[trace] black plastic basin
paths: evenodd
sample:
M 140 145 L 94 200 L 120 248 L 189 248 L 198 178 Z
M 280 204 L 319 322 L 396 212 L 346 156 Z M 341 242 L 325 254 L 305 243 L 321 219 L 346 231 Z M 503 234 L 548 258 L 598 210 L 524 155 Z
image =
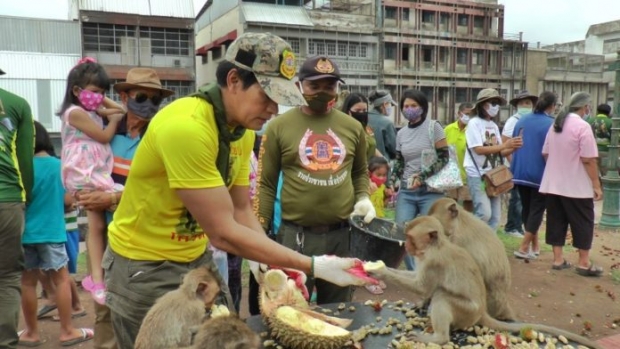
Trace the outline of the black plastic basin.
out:
M 382 260 L 389 268 L 398 268 L 404 258 L 406 253 L 404 245 L 405 239 L 404 229 L 402 225 L 398 225 L 391 221 L 379 218 L 376 218 L 369 223 L 365 223 L 362 216 L 353 216 L 349 219 L 351 224 L 351 238 L 350 242 L 351 252 L 351 256 L 366 261 L 373 261 Z

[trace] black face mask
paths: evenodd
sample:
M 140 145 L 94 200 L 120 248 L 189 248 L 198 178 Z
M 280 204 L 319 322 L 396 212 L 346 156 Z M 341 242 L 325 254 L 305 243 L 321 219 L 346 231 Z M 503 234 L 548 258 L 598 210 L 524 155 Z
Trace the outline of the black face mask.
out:
M 137 116 L 141 118 L 149 120 L 155 116 L 159 109 L 159 105 L 155 105 L 151 100 L 152 99 L 147 99 L 141 102 L 139 102 L 132 98 L 128 98 L 127 105 L 128 110 Z
M 355 119 L 359 121 L 364 127 L 366 127 L 368 123 L 368 112 L 366 111 L 360 112 L 350 111 L 351 116 Z

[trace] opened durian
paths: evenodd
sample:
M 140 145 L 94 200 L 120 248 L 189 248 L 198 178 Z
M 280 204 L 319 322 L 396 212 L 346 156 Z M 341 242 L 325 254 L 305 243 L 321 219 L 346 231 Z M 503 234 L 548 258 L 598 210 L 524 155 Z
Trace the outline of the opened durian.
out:
M 351 324 L 353 320 L 333 317 L 309 309 L 309 305 L 295 281 L 289 278 L 287 274 L 281 270 L 273 269 L 266 272 L 260 285 L 260 307 L 261 313 L 273 336 L 282 344 L 290 348 L 309 349 L 339 349 L 351 338 L 352 333 L 344 329 Z
M 352 333 L 340 327 L 332 325 L 324 321 L 318 319 L 305 312 L 300 311 L 290 306 L 281 306 L 274 311 L 270 319 L 270 326 L 273 336 L 284 345 L 290 348 L 303 349 L 336 349 L 342 348 L 347 341 L 351 339 Z

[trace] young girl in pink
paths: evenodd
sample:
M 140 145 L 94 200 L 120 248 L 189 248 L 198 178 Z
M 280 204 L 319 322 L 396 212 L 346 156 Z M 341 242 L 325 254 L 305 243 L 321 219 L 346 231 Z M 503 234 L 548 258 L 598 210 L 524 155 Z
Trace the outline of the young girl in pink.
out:
M 122 190 L 122 186 L 116 185 L 111 178 L 113 159 L 110 142 L 115 133 L 117 125 L 125 113 L 122 106 L 105 97 L 105 92 L 110 88 L 110 81 L 103 67 L 93 59 L 88 57 L 83 59 L 69 72 L 64 100 L 58 114 L 62 120 L 61 136 L 63 145 L 62 152 L 62 178 L 65 189 L 73 195 L 81 191 L 102 191 L 112 193 Z M 88 225 L 87 247 L 89 254 L 91 274 L 84 279 L 82 284 L 99 304 L 105 304 L 105 288 L 101 263 L 105 247 L 104 239 L 106 228 L 105 211 L 87 211 Z M 107 118 L 108 124 L 104 129 L 103 117 Z

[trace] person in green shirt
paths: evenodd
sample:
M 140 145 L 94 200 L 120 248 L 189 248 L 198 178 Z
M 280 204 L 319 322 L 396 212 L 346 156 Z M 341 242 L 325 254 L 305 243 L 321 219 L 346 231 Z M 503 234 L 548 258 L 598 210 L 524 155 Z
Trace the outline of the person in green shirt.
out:
M 17 332 L 21 298 L 21 277 L 24 266 L 24 257 L 21 240 L 25 222 L 24 210 L 25 204 L 30 197 L 33 181 L 34 133 L 34 124 L 31 109 L 27 101 L 19 96 L 0 88 L 0 291 L 0 348 L 16 349 L 19 339 Z M 4 71 L 0 70 L 0 75 L 4 75 Z
M 467 185 L 467 176 L 463 164 L 465 156 L 466 146 L 466 136 L 465 132 L 469 121 L 469 114 L 473 107 L 473 104 L 469 103 L 463 103 L 459 105 L 456 121 L 448 125 L 444 129 L 448 145 L 453 145 L 455 148 L 462 179 L 464 186 L 460 188 L 448 191 L 446 194 L 455 200 L 462 202 L 464 208 L 469 212 L 473 212 L 473 203 Z
M 611 133 L 612 121 L 610 117 L 611 107 L 606 104 L 600 104 L 597 108 L 597 116 L 588 120 L 592 128 L 597 144 L 599 154 L 598 161 L 598 166 L 600 171 L 600 175 L 603 176 L 607 173 L 608 168 L 608 148 L 611 138 Z

